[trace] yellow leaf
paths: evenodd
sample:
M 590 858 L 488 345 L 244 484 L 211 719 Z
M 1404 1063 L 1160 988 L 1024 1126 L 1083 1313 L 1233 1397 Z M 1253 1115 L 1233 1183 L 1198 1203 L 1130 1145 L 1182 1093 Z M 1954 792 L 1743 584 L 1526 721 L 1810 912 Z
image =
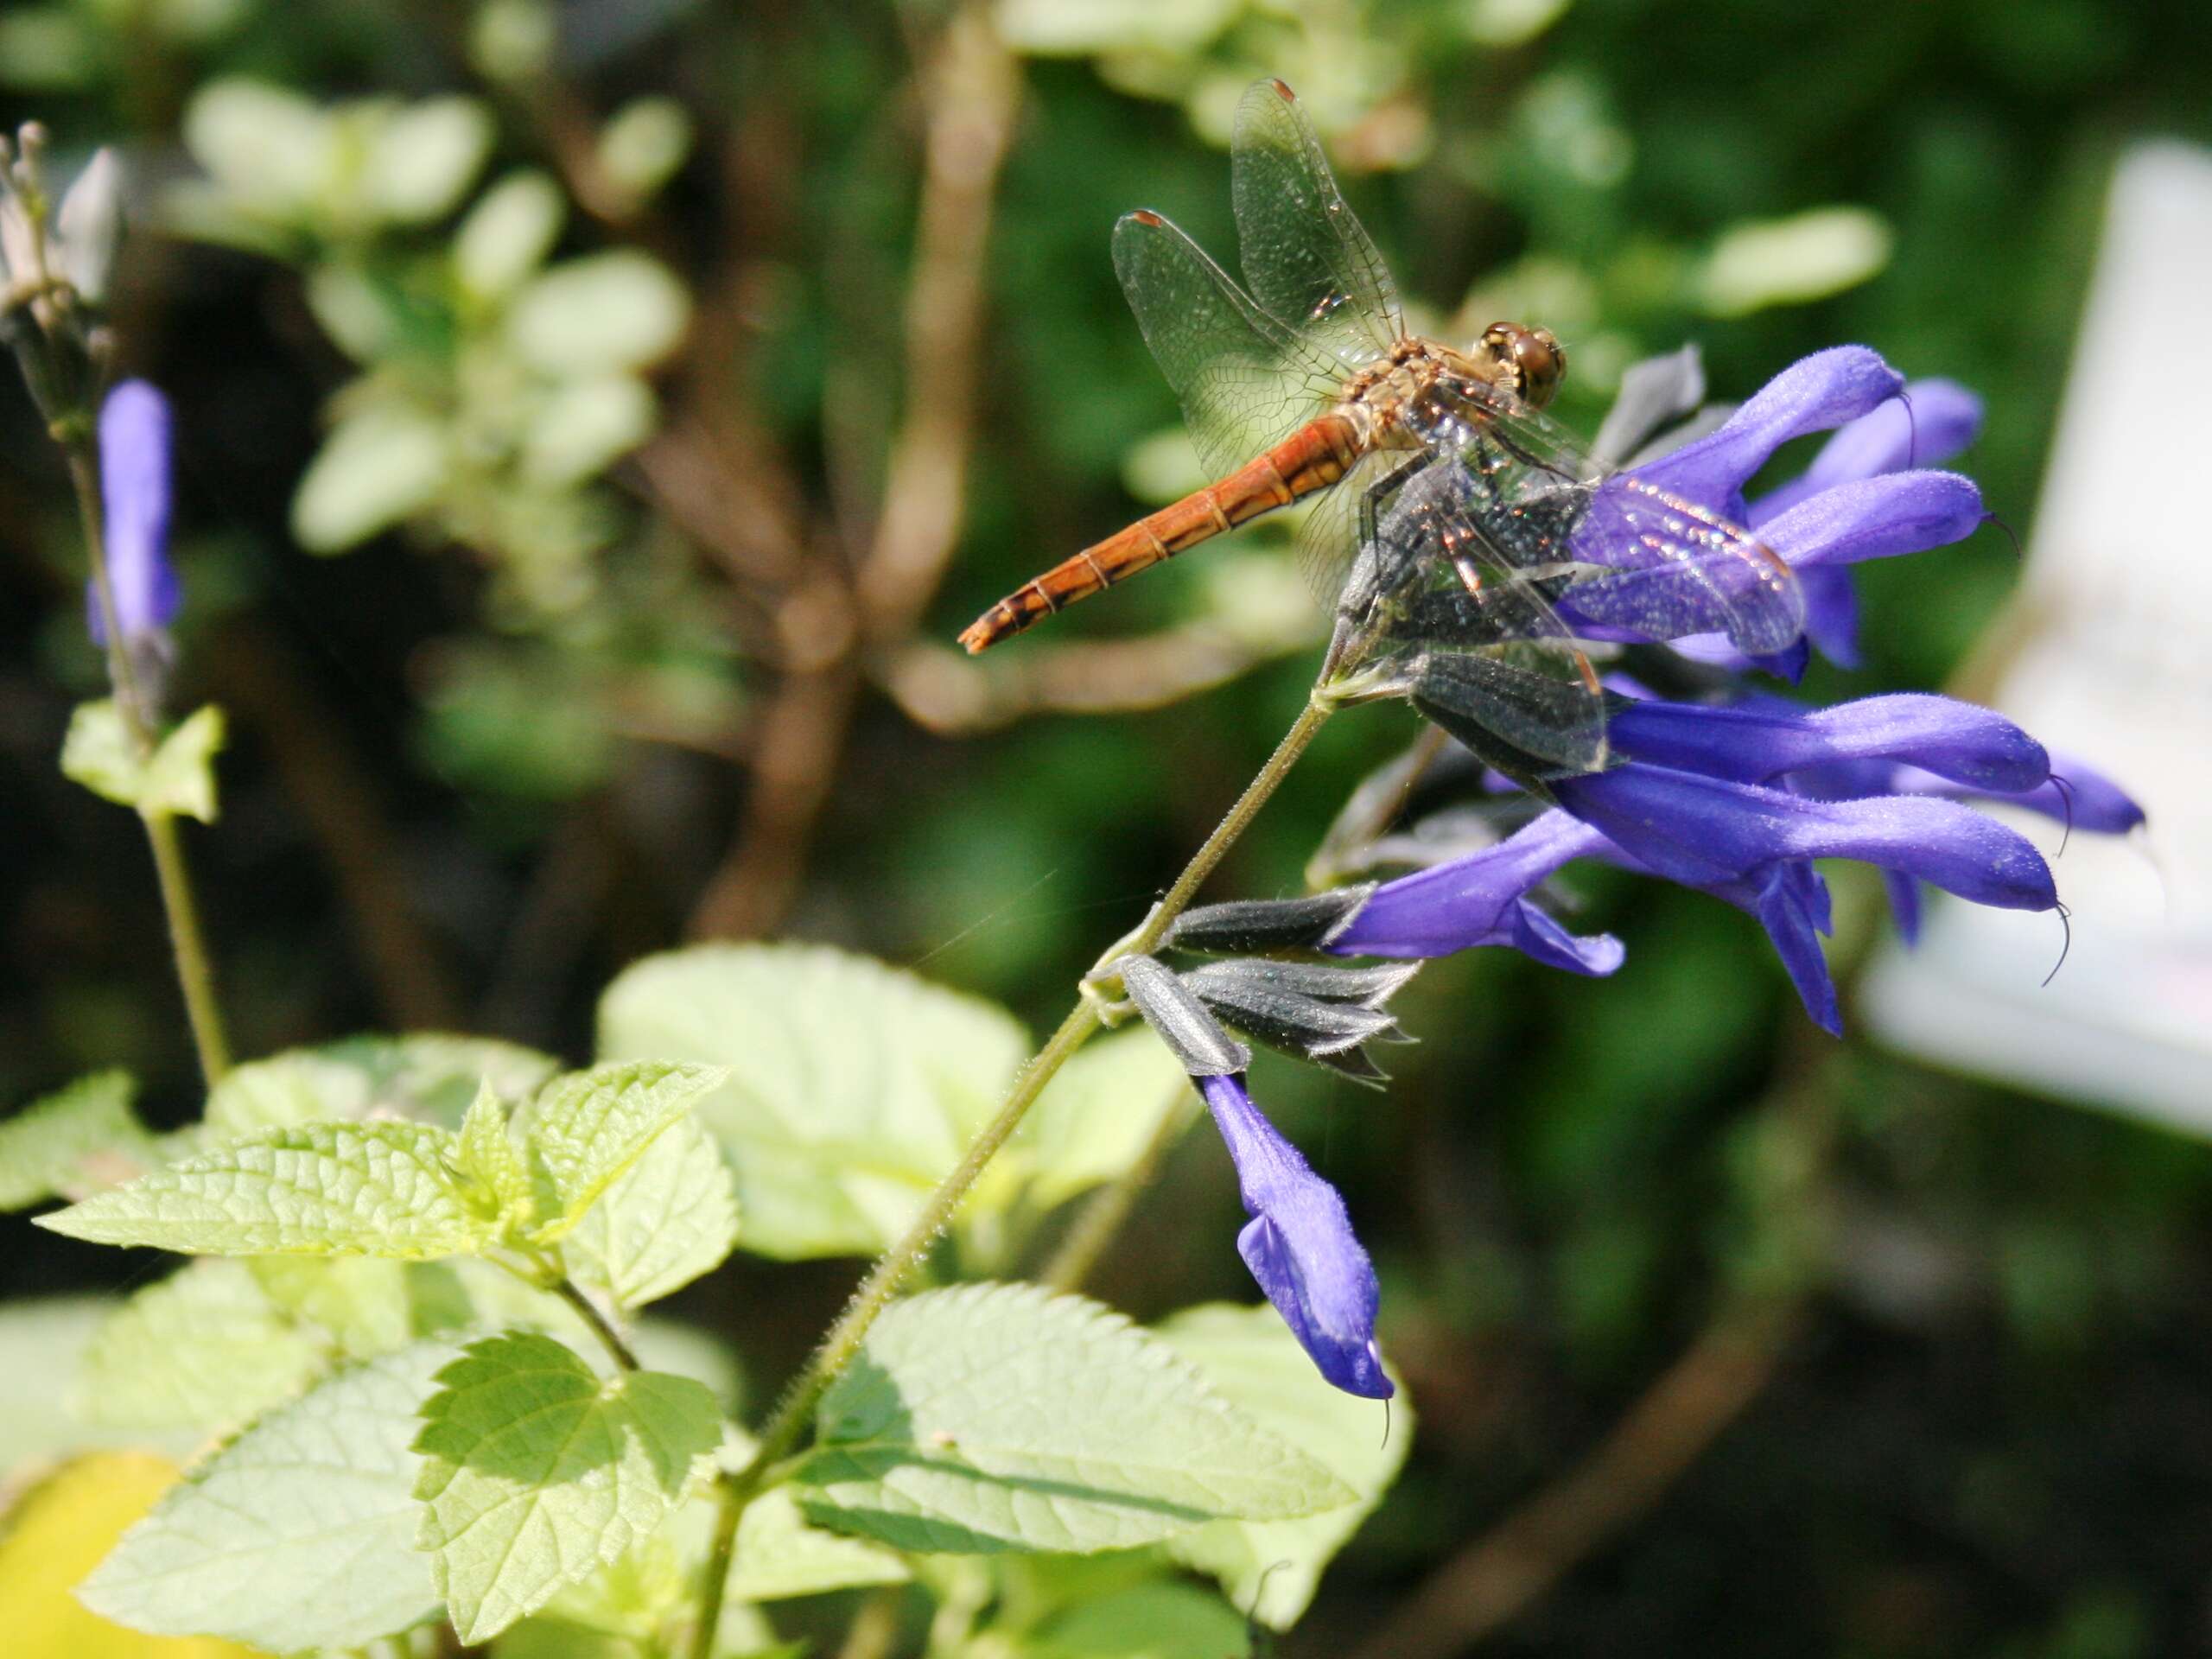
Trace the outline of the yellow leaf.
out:
M 7 1517 L 5 1538 L 0 1538 L 0 1624 L 10 1659 L 256 1659 L 258 1650 L 212 1637 L 158 1637 L 118 1626 L 86 1610 L 71 1593 L 131 1524 L 143 1516 L 177 1476 L 176 1465 L 152 1453 L 99 1452 L 74 1459 L 22 1495 Z

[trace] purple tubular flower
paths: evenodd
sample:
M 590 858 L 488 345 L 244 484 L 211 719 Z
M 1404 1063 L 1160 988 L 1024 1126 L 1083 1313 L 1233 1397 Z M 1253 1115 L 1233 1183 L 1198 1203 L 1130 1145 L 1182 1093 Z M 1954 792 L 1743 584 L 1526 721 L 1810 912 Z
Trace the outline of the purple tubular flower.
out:
M 1602 976 L 1616 972 L 1624 957 L 1624 946 L 1613 936 L 1577 937 L 1525 898 L 1528 893 L 1575 858 L 1605 855 L 1611 849 L 1602 834 L 1563 812 L 1550 810 L 1498 844 L 1382 885 L 1329 948 L 1338 954 L 1407 958 L 1438 957 L 1484 945 L 1509 945 L 1548 965 L 1586 976 Z
M 1256 1108 L 1240 1077 L 1231 1075 L 1196 1079 L 1237 1169 L 1243 1201 L 1252 1218 L 1239 1234 L 1239 1251 L 1253 1275 L 1327 1382 L 1348 1394 L 1386 1399 L 1395 1393 L 1373 1335 L 1380 1294 L 1372 1264 L 1352 1232 L 1344 1201 Z
M 1658 874 L 1692 886 L 1712 887 L 1751 875 L 1784 860 L 1828 857 L 1856 859 L 1924 880 L 1974 902 L 2005 908 L 2046 910 L 2056 905 L 2055 884 L 2042 855 L 2018 833 L 1952 801 L 1910 795 L 1825 802 L 1770 788 L 1633 762 L 1606 772 L 1558 780 L 1553 787 L 1563 807 L 1594 827 L 1635 861 Z
M 107 565 L 118 617 L 126 644 L 160 637 L 178 613 L 181 600 L 180 583 L 167 557 L 171 502 L 172 422 L 169 405 L 161 392 L 144 380 L 120 382 L 109 394 L 101 410 L 98 432 Z M 106 632 L 95 585 L 87 582 L 88 623 L 95 644 L 106 645 Z
M 1875 353 L 1865 346 L 1840 346 L 1803 358 L 1769 382 L 1717 430 L 1636 469 L 1646 482 L 1716 511 L 1741 524 L 1750 518 L 1742 488 L 1785 442 L 1815 432 L 1830 430 L 1871 413 L 1904 391 L 1905 381 Z
M 1967 448 L 1978 434 L 1983 414 L 1982 401 L 1968 390 L 1946 379 L 1909 382 L 1902 395 L 1838 429 L 1801 476 L 1749 502 L 1745 524 L 1755 529 L 1812 495 L 1841 484 L 1887 474 L 1938 465 Z
M 1810 767 L 1873 760 L 1901 761 L 1976 791 L 2010 794 L 2036 789 L 2050 777 L 2050 759 L 2043 747 L 2012 722 L 1977 706 L 1923 693 L 1868 697 L 1825 709 L 1805 709 L 1777 698 L 1750 699 L 1732 707 L 1649 701 L 1630 702 L 1609 716 L 1608 736 L 1613 749 L 1636 760 L 1748 783 L 1761 783 Z M 1850 793 L 1891 792 L 1883 783 Z

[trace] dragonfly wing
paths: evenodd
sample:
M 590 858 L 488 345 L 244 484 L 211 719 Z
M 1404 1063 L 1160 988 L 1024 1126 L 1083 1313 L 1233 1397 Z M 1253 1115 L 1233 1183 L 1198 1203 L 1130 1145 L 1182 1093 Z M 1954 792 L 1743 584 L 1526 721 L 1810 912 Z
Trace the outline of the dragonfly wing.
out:
M 1404 333 L 1394 283 L 1376 249 L 1338 189 L 1317 136 L 1289 89 L 1278 81 L 1262 79 L 1248 91 L 1238 111 L 1232 153 L 1232 191 L 1244 276 L 1261 308 L 1350 369 L 1363 367 L 1389 353 Z
M 1222 476 L 1277 442 L 1335 399 L 1344 378 L 1341 368 L 1300 343 L 1288 330 L 1265 315 L 1185 233 L 1160 215 L 1141 211 L 1122 216 L 1114 229 L 1114 265 L 1148 347 L 1182 403 L 1196 449 L 1211 474 Z
M 1491 480 L 1451 456 L 1436 456 L 1395 474 L 1346 590 L 1349 601 L 1363 580 L 1375 591 L 1372 616 L 1384 652 L 1404 661 L 1414 698 L 1443 726 L 1494 766 L 1523 780 L 1599 770 L 1607 759 L 1604 699 L 1597 677 L 1550 596 L 1573 580 L 1566 568 L 1530 561 L 1497 513 Z
M 1783 651 L 1802 635 L 1806 611 L 1798 582 L 1784 563 L 1753 535 L 1710 510 L 1597 461 L 1560 425 L 1485 382 L 1453 381 L 1423 418 L 1422 435 L 1433 448 L 1461 455 L 1471 474 L 1484 480 L 1484 521 L 1497 543 L 1517 566 L 1574 564 L 1577 575 L 1558 601 L 1568 619 L 1641 639 L 1666 640 L 1718 632 L 1749 655 Z

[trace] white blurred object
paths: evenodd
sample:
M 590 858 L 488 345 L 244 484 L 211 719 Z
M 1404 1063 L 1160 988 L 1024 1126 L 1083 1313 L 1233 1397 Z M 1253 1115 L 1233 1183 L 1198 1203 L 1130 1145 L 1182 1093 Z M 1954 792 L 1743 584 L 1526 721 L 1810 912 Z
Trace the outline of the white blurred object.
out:
M 2075 833 L 2052 865 L 2072 918 L 2072 948 L 2056 977 L 2042 986 L 2063 941 L 2056 917 L 1982 909 L 1937 894 L 1916 951 L 1885 944 L 1866 979 L 1862 1005 L 1875 1033 L 1892 1046 L 1946 1065 L 2212 1134 L 2212 518 L 2204 503 L 2212 478 L 2212 150 L 2164 141 L 2131 149 L 2114 174 L 2100 257 L 2076 346 L 2019 598 L 2023 639 L 1993 700 L 2060 758 L 2075 757 L 2120 782 L 2148 811 L 2149 829 L 2125 840 Z M 2003 814 L 2053 855 L 2061 836 L 2046 820 Z

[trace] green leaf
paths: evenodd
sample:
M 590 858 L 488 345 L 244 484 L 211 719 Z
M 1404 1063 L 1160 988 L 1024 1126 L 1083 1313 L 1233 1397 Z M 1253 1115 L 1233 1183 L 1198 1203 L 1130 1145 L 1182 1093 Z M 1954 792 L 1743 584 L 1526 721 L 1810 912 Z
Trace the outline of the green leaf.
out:
M 82 1413 L 91 1421 L 119 1427 L 213 1428 L 237 1424 L 298 1392 L 325 1364 L 328 1345 L 312 1331 L 302 1329 L 272 1301 L 244 1264 L 224 1260 L 191 1263 L 169 1277 L 136 1293 L 105 1320 L 84 1354 L 78 1385 Z
M 410 1273 L 428 1272 L 427 1267 L 370 1256 L 325 1258 L 289 1255 L 253 1257 L 245 1264 L 271 1302 L 296 1319 L 320 1327 L 345 1358 L 366 1357 L 394 1351 L 429 1330 L 417 1328 L 418 1306 L 410 1281 Z
M 486 1079 L 467 1112 L 459 1134 L 459 1167 L 479 1191 L 481 1212 L 504 1226 L 527 1217 L 531 1209 L 530 1174 L 509 1128 L 507 1110 L 498 1092 Z
M 489 111 L 474 99 L 451 95 L 426 100 L 396 111 L 382 124 L 370 143 L 360 180 L 371 212 L 378 219 L 406 224 L 423 223 L 441 217 L 452 209 L 482 167 L 494 133 Z
M 573 487 L 603 471 L 652 436 L 657 415 L 654 396 L 643 380 L 633 375 L 619 373 L 559 385 L 531 416 L 519 455 L 519 474 L 530 485 L 553 489 Z
M 422 512 L 437 499 L 448 482 L 451 435 L 439 417 L 387 391 L 360 404 L 334 425 L 301 480 L 290 514 L 292 533 L 303 549 L 318 554 L 341 552 Z
M 1185 1310 L 1158 1326 L 1155 1334 L 1197 1365 L 1223 1394 L 1262 1425 L 1300 1446 L 1332 1471 L 1357 1496 L 1342 1505 L 1287 1521 L 1222 1521 L 1173 1539 L 1166 1547 L 1175 1558 L 1217 1579 L 1231 1601 L 1274 1629 L 1288 1629 L 1309 1605 L 1325 1567 L 1374 1510 L 1405 1463 L 1414 1427 L 1402 1389 L 1389 1417 L 1387 1436 L 1375 1402 L 1344 1394 L 1325 1382 L 1272 1307 L 1211 1305 Z
M 33 1460 L 43 1464 L 65 1454 L 105 1446 L 153 1446 L 183 1453 L 200 1438 L 196 1433 L 168 1435 L 87 1423 L 80 1413 L 79 1390 L 73 1386 L 85 1353 L 118 1305 L 112 1298 L 90 1296 L 15 1300 L 0 1306 L 0 1481 L 17 1474 Z
M 0 1123 L 0 1211 L 21 1210 L 54 1196 L 82 1197 L 111 1184 L 105 1173 L 128 1179 L 156 1158 L 156 1141 L 130 1109 L 137 1085 L 128 1072 L 111 1071 L 89 1075 L 35 1102 Z
M 577 1354 L 549 1338 L 518 1332 L 478 1342 L 438 1375 L 439 1389 L 425 1402 L 416 1448 L 425 1456 L 416 1494 L 425 1503 L 416 1547 L 432 1552 L 433 1573 L 461 1642 L 480 1643 L 659 1528 L 720 1441 L 722 1425 L 711 1393 L 696 1381 L 652 1372 L 628 1373 L 603 1382 Z
M 798 1497 L 809 1518 L 907 1549 L 957 1552 L 1020 1548 L 1084 1553 L 1147 1544 L 1224 1517 L 1282 1519 L 1341 1506 L 1356 1495 L 1322 1465 L 1230 1404 L 1168 1346 L 1094 1302 L 1022 1285 L 982 1285 L 925 1294 L 897 1305 L 875 1322 L 860 1356 L 820 1403 L 818 1446 L 799 1467 Z
M 899 1557 L 877 1546 L 807 1525 L 790 1490 L 779 1487 L 766 1492 L 751 1504 L 741 1519 L 726 1593 L 734 1601 L 762 1602 L 817 1594 L 840 1589 L 902 1582 L 912 1575 Z
M 151 755 L 142 759 L 115 703 L 110 699 L 80 704 L 73 713 L 60 758 L 63 774 L 104 798 L 148 815 L 188 816 L 204 823 L 213 823 L 217 810 L 213 759 L 226 740 L 223 712 L 211 704 L 198 710 L 162 739 Z
M 508 318 L 508 337 L 518 353 L 530 365 L 557 378 L 580 378 L 646 367 L 675 348 L 689 322 L 689 299 L 681 283 L 662 264 L 635 250 L 615 250 L 564 261 L 531 280 L 516 296 Z
M 1172 1053 L 1147 1029 L 1140 1027 L 1091 1042 L 1053 1077 L 1005 1150 L 1016 1169 L 1027 1173 L 1029 1198 L 1040 1207 L 1051 1207 L 1121 1174 L 1138 1160 L 1191 1084 Z
M 328 1120 L 359 1121 L 371 1116 L 397 1116 L 457 1129 L 483 1081 L 510 1100 L 531 1094 L 559 1069 L 556 1060 L 537 1051 L 498 1040 L 436 1034 L 416 1034 L 400 1037 L 359 1037 L 287 1052 L 232 1069 L 209 1096 L 207 1121 L 220 1128 L 245 1131 Z
M 262 217 L 282 219 L 300 217 L 315 202 L 332 171 L 335 137 L 333 122 L 308 99 L 271 84 L 241 79 L 222 79 L 208 84 L 193 99 L 183 120 L 182 135 L 187 149 L 240 206 Z
M 654 1139 L 641 1157 L 608 1187 L 561 1243 L 562 1258 L 571 1277 L 606 1292 L 623 1310 L 634 1309 L 666 1294 L 717 1267 L 734 1248 L 740 1226 L 735 1183 L 714 1138 L 696 1119 L 686 1116 Z
M 534 168 L 509 173 L 489 188 L 463 219 L 454 240 L 454 272 L 464 287 L 479 296 L 491 299 L 511 292 L 540 265 L 558 239 L 566 213 L 565 197 L 550 175 Z
M 1020 1645 L 1023 1659 L 1239 1659 L 1251 1651 L 1250 1635 L 1245 1618 L 1216 1595 L 1183 1583 L 1157 1582 L 1139 1585 L 1087 1601 L 1052 1618 Z
M 861 957 L 814 946 L 719 945 L 648 957 L 618 976 L 600 1004 L 600 1051 L 608 1058 L 651 1055 L 726 1064 L 732 1074 L 696 1110 L 730 1156 L 745 1220 L 744 1248 L 783 1259 L 879 1252 L 899 1236 L 1001 1100 L 1027 1049 L 1026 1033 L 1004 1011 Z
M 543 1223 L 532 1236 L 541 1244 L 558 1238 L 574 1227 L 609 1185 L 641 1157 L 654 1140 L 726 1079 L 722 1067 L 660 1061 L 611 1063 L 557 1078 L 545 1087 L 521 1116 L 520 1126 Z
M 342 1370 L 298 1400 L 265 1416 L 193 1471 L 133 1529 L 80 1589 L 82 1600 L 111 1619 L 150 1633 L 224 1635 L 277 1652 L 358 1646 L 425 1621 L 437 1611 L 429 1560 L 413 1548 L 419 1512 L 413 1495 L 422 1461 L 412 1449 L 420 1405 L 456 1351 L 451 1341 L 432 1339 Z
M 673 98 L 654 95 L 633 99 L 616 111 L 600 133 L 598 160 L 605 175 L 635 199 L 651 197 L 682 165 L 690 150 L 694 137 L 693 124 L 683 105 Z
M 98 1243 L 143 1245 L 198 1255 L 370 1255 L 424 1260 L 474 1251 L 490 1237 L 448 1168 L 454 1154 L 454 1136 L 432 1126 L 398 1122 L 305 1124 L 242 1136 L 35 1221 L 55 1232 Z
M 1713 316 L 1737 316 L 1770 307 L 1818 299 L 1861 283 L 1887 264 L 1895 238 L 1886 220 L 1869 208 L 1831 206 L 1778 219 L 1739 224 L 1725 232 L 1707 257 L 1700 280 L 1702 307 Z

